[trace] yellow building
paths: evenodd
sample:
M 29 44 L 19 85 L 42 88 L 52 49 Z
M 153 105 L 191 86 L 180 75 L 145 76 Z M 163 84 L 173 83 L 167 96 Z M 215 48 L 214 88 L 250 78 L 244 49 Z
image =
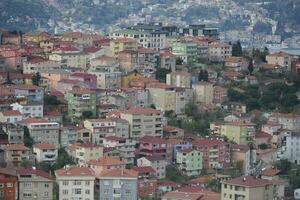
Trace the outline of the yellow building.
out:
M 31 32 L 24 34 L 24 41 L 29 42 L 36 42 L 38 43 L 42 41 L 48 40 L 50 38 L 50 34 L 46 33 L 48 32 L 37 31 L 33 31 L 35 32 Z
M 88 161 L 92 160 L 96 160 L 103 156 L 103 145 L 94 144 L 90 143 L 75 143 L 77 144 L 73 144 L 68 147 L 68 152 L 72 157 L 74 161 L 80 165 L 83 165 L 87 163 Z
M 254 123 L 246 122 L 240 122 L 236 121 L 238 122 L 224 123 L 211 123 L 210 126 L 210 130 L 215 134 L 223 135 L 227 137 L 229 140 L 234 142 L 238 144 L 247 144 L 254 141 L 255 128 L 255 124 Z
M 213 96 L 214 92 L 213 84 L 209 82 L 203 81 L 194 84 L 192 86 L 194 93 L 194 99 L 196 103 L 198 103 L 211 104 L 213 101 Z
M 137 50 L 138 48 L 138 43 L 135 39 L 125 38 L 115 38 L 117 39 L 112 39 L 110 42 L 110 49 L 112 53 L 114 56 L 118 55 L 118 53 L 124 50 Z
M 122 76 L 121 79 L 121 87 L 126 88 L 130 87 L 129 86 L 130 81 L 137 78 L 141 78 L 145 76 L 144 75 L 139 73 L 132 72 Z
M 251 176 L 246 176 L 244 177 L 239 177 L 229 180 L 222 182 L 221 195 L 221 199 L 224 200 L 230 200 L 234 199 L 245 200 L 266 200 L 279 199 L 283 199 L 284 195 L 284 186 L 282 182 L 280 181 L 272 181 Z
M 166 79 L 167 79 L 166 81 L 168 85 L 173 85 L 179 87 L 187 88 L 191 88 L 191 74 L 187 72 L 181 71 L 176 71 L 178 72 L 174 72 L 167 74 Z

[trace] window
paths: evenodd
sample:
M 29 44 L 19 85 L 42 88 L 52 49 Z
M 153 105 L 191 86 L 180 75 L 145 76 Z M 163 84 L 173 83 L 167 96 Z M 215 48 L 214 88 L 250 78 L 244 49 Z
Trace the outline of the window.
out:
M 76 188 L 74 191 L 75 194 L 81 194 L 81 189 L 80 188 Z
M 108 194 L 109 193 L 109 189 L 104 189 L 104 194 Z
M 90 185 L 90 181 L 85 181 L 85 185 L 88 185 L 86 186 Z
M 45 183 L 44 186 L 45 188 L 49 188 L 49 184 L 47 183 Z
M 110 185 L 109 181 L 103 181 L 103 184 L 106 186 Z
M 67 181 L 63 181 L 63 185 L 68 185 L 69 182 Z
M 4 186 L 4 184 L 2 183 L 0 183 L 0 188 L 3 188 Z
M 81 185 L 81 181 L 75 180 L 74 182 L 73 180 L 73 185 Z
M 132 194 L 131 193 L 131 191 L 129 190 L 125 190 L 125 194 L 128 195 Z
M 48 192 L 44 192 L 44 197 L 48 197 L 49 195 L 49 193 Z
M 90 190 L 85 190 L 85 194 L 90 194 Z
M 65 196 L 66 195 L 68 194 L 68 190 L 62 190 L 62 192 Z
M 114 189 L 114 192 L 112 193 L 117 194 L 121 194 L 121 190 L 119 189 Z
M 23 197 L 26 198 L 31 198 L 32 196 L 32 194 L 30 193 L 23 193 Z
M 25 182 L 24 184 L 24 188 L 31 188 L 32 187 L 32 183 L 30 182 Z
M 13 183 L 7 183 L 7 187 L 13 187 Z

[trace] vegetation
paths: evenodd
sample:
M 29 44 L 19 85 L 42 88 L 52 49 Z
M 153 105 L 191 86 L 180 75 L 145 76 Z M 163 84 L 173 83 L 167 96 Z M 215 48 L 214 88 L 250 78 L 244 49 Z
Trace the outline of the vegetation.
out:
M 166 169 L 166 175 L 167 179 L 168 179 L 175 182 L 180 184 L 181 183 L 185 183 L 189 178 L 187 176 L 181 175 L 181 173 L 175 165 L 168 165 Z
M 41 80 L 41 76 L 39 72 L 38 72 L 32 76 L 32 83 L 37 86 L 39 86 L 40 80 Z
M 202 70 L 201 68 L 198 78 L 199 81 L 208 81 L 208 74 L 207 70 Z
M 52 95 L 48 95 L 46 96 L 45 94 L 44 99 L 44 103 L 45 105 L 56 106 L 60 104 L 60 102 L 57 98 L 57 97 Z
M 232 56 L 238 56 L 239 57 L 243 56 L 243 52 L 242 47 L 240 41 L 238 41 L 232 45 Z
M 88 119 L 92 117 L 93 115 L 94 114 L 90 111 L 83 111 L 82 114 L 82 118 L 84 119 Z
M 169 73 L 171 73 L 171 70 L 163 68 L 157 68 L 156 73 L 155 72 L 156 79 L 157 79 L 162 82 L 166 82 L 166 75 Z
M 24 145 L 27 147 L 31 148 L 34 143 L 34 141 L 30 135 L 29 130 L 27 127 L 28 126 L 24 126 L 23 128 L 24 132 Z

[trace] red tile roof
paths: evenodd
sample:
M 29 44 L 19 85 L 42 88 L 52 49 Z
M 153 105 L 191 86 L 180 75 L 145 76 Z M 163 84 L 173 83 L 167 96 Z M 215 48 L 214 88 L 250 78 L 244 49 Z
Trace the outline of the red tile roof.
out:
M 83 49 L 83 52 L 88 53 L 94 53 L 100 50 L 101 49 L 96 47 L 92 46 L 91 47 L 87 47 Z
M 138 172 L 134 171 L 135 170 L 123 169 L 112 169 L 114 170 L 103 171 L 100 175 L 100 179 L 104 177 L 122 177 L 133 178 L 137 178 L 138 176 Z
M 273 184 L 272 181 L 264 179 L 258 178 L 251 176 L 243 176 L 235 178 L 225 181 L 224 183 L 232 185 L 242 186 L 247 187 L 259 187 L 267 185 Z
M 137 108 L 132 108 L 128 110 L 122 111 L 122 113 L 127 114 L 135 114 L 139 115 L 150 114 L 160 114 L 162 113 L 158 110 L 150 108 L 144 108 L 141 107 Z
M 296 114 L 289 114 L 279 113 L 275 113 L 271 115 L 270 118 L 273 118 L 271 117 L 276 118 L 300 118 L 300 115 Z
M 17 110 L 8 110 L 0 112 L 4 115 L 2 116 L 10 116 L 23 115 Z
M 261 174 L 263 176 L 270 176 L 270 177 L 278 175 L 281 171 L 275 168 L 269 168 L 264 170 L 263 170 Z
M 72 166 L 64 168 L 63 168 L 55 171 L 56 176 L 94 176 L 94 172 L 91 168 L 85 167 Z
M 162 180 L 158 182 L 158 186 L 166 186 L 177 187 L 179 184 L 175 182 L 167 180 Z
M 200 147 L 205 146 L 209 146 L 222 145 L 227 144 L 224 141 L 215 139 L 197 139 L 193 141 L 192 144 L 194 146 Z
M 191 148 L 188 148 L 180 150 L 180 152 L 185 153 L 189 153 L 195 150 Z
M 23 151 L 28 150 L 30 149 L 25 146 L 21 144 L 8 144 L 2 148 L 5 150 L 10 151 L 16 150 Z
M 166 144 L 166 140 L 162 138 L 153 136 L 145 136 L 141 138 L 140 138 L 139 142 L 142 143 L 147 143 L 162 144 Z
M 289 54 L 285 52 L 279 51 L 281 52 L 276 52 L 269 55 L 267 56 L 280 57 L 285 57 L 289 56 Z
M 103 166 L 120 165 L 124 165 L 126 164 L 122 161 L 118 159 L 109 157 L 103 157 L 101 158 L 97 159 L 99 160 L 92 160 L 88 161 L 89 166 L 90 165 Z
M 136 171 L 140 174 L 151 173 L 155 173 L 156 172 L 152 167 L 148 166 L 138 167 L 136 166 L 131 169 L 135 171 Z
M 7 168 L 0 168 L 0 174 L 8 175 L 13 176 L 17 176 L 17 173 L 15 169 Z
M 256 133 L 255 138 L 272 138 L 272 135 L 269 134 L 265 132 L 259 131 L 261 132 Z
M 52 181 L 52 177 L 50 177 L 50 175 L 46 172 L 39 169 L 37 169 L 33 167 L 29 167 L 27 168 L 23 168 L 17 169 L 17 173 L 21 175 L 30 175 L 35 174 L 39 176 L 43 177 L 47 179 L 51 179 Z
M 41 144 L 36 144 L 32 146 L 35 148 L 37 148 L 43 150 L 52 149 L 56 149 L 55 145 L 46 143 L 39 143 Z

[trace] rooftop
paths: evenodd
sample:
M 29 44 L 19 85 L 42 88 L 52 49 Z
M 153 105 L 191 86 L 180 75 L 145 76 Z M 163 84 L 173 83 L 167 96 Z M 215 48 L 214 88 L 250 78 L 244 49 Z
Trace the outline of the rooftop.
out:
M 6 110 L 1 112 L 3 116 L 10 116 L 23 115 L 17 110 Z
M 241 186 L 248 187 L 261 187 L 266 185 L 270 185 L 274 183 L 273 182 L 269 180 L 258 178 L 257 178 L 253 176 L 243 176 L 235 178 L 226 181 L 224 182 L 225 184 Z
M 56 176 L 92 176 L 94 175 L 94 171 L 90 168 L 86 167 L 70 166 L 71 167 L 66 167 L 55 171 Z
M 97 159 L 99 160 L 91 160 L 87 163 L 90 165 L 103 166 L 120 165 L 125 165 L 125 163 L 118 159 L 109 157 L 103 157 L 101 158 Z
M 114 170 L 103 171 L 100 175 L 100 179 L 104 177 L 121 177 L 126 178 L 124 177 L 131 178 L 137 178 L 138 176 L 138 172 L 134 171 L 135 170 L 123 169 L 112 169 Z
M 37 148 L 43 150 L 52 149 L 56 149 L 55 145 L 46 143 L 39 143 L 41 144 L 37 144 L 33 145 L 33 148 Z
M 48 173 L 39 169 L 37 169 L 34 167 L 28 167 L 26 168 L 21 168 L 17 169 L 17 173 L 21 175 L 30 175 L 35 174 L 39 176 L 43 177 L 47 179 L 51 179 L 52 181 L 52 179 Z

